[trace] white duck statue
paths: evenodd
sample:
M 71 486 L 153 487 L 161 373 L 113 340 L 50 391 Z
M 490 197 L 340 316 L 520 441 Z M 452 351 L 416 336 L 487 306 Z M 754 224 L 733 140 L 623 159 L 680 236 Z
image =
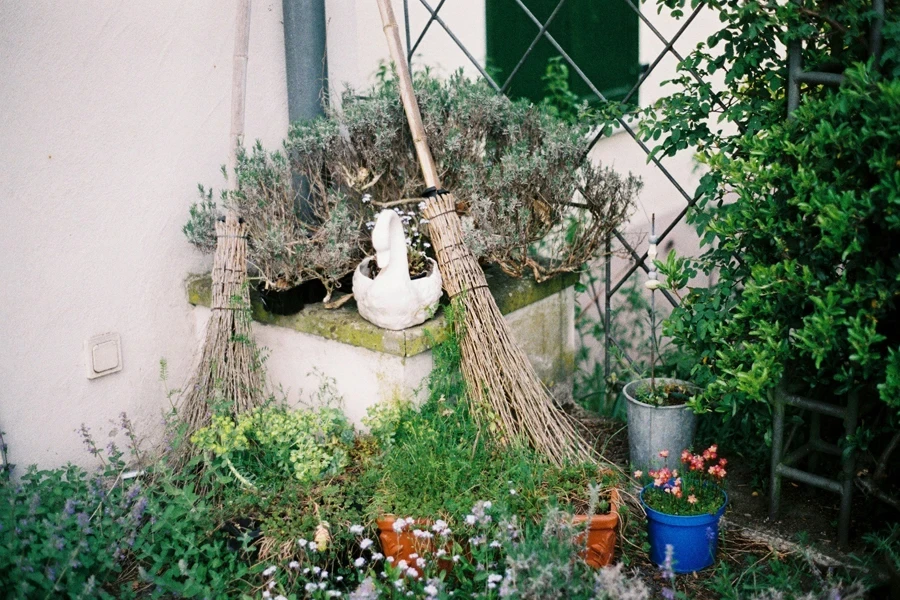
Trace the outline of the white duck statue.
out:
M 370 263 L 373 257 L 368 257 L 359 264 L 353 276 L 353 293 L 361 316 L 381 328 L 392 330 L 400 330 L 420 324 L 433 315 L 441 295 L 442 280 L 437 265 L 433 259 L 426 257 L 431 271 L 424 277 L 411 280 L 409 271 L 407 245 L 402 222 L 398 214 L 392 210 L 383 210 L 378 215 L 372 234 L 372 242 L 375 253 L 374 258 L 379 269 L 378 275 L 372 278 Z

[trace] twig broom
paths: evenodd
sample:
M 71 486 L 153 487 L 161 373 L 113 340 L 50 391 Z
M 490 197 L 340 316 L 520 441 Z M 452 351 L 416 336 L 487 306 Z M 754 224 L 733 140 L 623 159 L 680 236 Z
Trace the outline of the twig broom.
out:
M 509 329 L 490 292 L 483 271 L 464 241 L 461 223 L 453 196 L 442 188 L 428 143 L 390 0 L 377 0 L 391 57 L 397 68 L 400 94 L 427 189 L 425 193 L 423 215 L 429 222 L 428 228 L 445 288 L 450 298 L 462 304 L 463 316 L 459 328 L 463 374 L 467 383 L 470 400 L 490 410 L 507 441 L 525 441 L 559 465 L 569 461 L 595 460 L 597 456 L 576 430 L 572 419 L 555 405 L 548 391 L 537 376 L 526 355 L 511 337 Z
M 211 422 L 212 404 L 227 404 L 232 414 L 248 411 L 259 405 L 262 399 L 262 384 L 261 367 L 255 345 L 252 340 L 250 299 L 247 281 L 247 227 L 230 208 L 224 219 L 216 223 L 217 242 L 212 271 L 211 316 L 208 322 L 201 356 L 197 367 L 182 395 L 179 411 L 180 418 L 186 425 L 186 437 Z M 246 90 L 247 59 L 249 42 L 250 0 L 241 0 L 238 5 L 235 40 L 232 92 L 232 114 L 229 163 L 233 170 L 236 163 L 236 153 L 243 136 Z

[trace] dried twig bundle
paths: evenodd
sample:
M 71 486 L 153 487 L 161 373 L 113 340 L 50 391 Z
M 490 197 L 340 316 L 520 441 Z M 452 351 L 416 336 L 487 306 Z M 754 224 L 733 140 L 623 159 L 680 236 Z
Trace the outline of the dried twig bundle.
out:
M 210 423 L 213 406 L 218 403 L 225 403 L 233 414 L 244 412 L 260 405 L 262 400 L 262 373 L 258 353 L 251 336 L 251 312 L 246 263 L 247 245 L 247 226 L 230 210 L 224 220 L 216 223 L 217 245 L 213 263 L 211 312 L 199 365 L 184 392 L 179 410 L 182 421 L 187 424 L 187 435 Z

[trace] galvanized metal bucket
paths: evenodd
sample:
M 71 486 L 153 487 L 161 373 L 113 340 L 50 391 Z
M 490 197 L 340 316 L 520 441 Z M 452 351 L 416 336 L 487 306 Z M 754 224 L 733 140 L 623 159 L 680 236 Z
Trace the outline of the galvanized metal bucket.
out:
M 681 451 L 692 445 L 697 423 L 695 413 L 685 405 L 657 407 L 637 400 L 637 391 L 650 384 L 650 379 L 640 379 L 628 383 L 623 390 L 627 401 L 627 411 L 629 446 L 631 464 L 634 468 L 645 470 L 662 467 L 666 464 L 666 460 L 658 455 L 660 451 L 668 450 L 670 454 L 668 461 L 669 467 L 678 466 Z M 677 384 L 696 389 L 692 383 L 670 378 L 655 378 L 656 385 Z

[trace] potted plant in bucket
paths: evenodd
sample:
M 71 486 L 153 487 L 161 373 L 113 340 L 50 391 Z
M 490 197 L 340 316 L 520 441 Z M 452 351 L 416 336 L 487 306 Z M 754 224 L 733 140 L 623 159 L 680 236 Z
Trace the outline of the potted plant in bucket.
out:
M 635 379 L 622 389 L 626 399 L 630 459 L 633 466 L 644 470 L 661 467 L 664 463 L 658 454 L 661 450 L 669 448 L 685 448 L 691 446 L 697 425 L 696 415 L 687 404 L 688 400 L 700 390 L 692 384 L 678 379 L 664 378 Z
M 717 445 L 712 445 L 700 454 L 694 454 L 686 449 L 681 453 L 682 469 L 670 469 L 667 465 L 648 472 L 650 480 L 643 488 L 640 494 L 640 501 L 647 514 L 651 561 L 660 566 L 666 561 L 666 546 L 671 546 L 675 573 L 684 573 L 696 571 L 714 564 L 717 546 L 719 521 L 729 500 L 724 488 L 727 460 L 717 455 Z M 669 454 L 667 449 L 658 453 L 660 458 L 667 461 Z M 645 477 L 643 471 L 633 473 L 639 480 Z

